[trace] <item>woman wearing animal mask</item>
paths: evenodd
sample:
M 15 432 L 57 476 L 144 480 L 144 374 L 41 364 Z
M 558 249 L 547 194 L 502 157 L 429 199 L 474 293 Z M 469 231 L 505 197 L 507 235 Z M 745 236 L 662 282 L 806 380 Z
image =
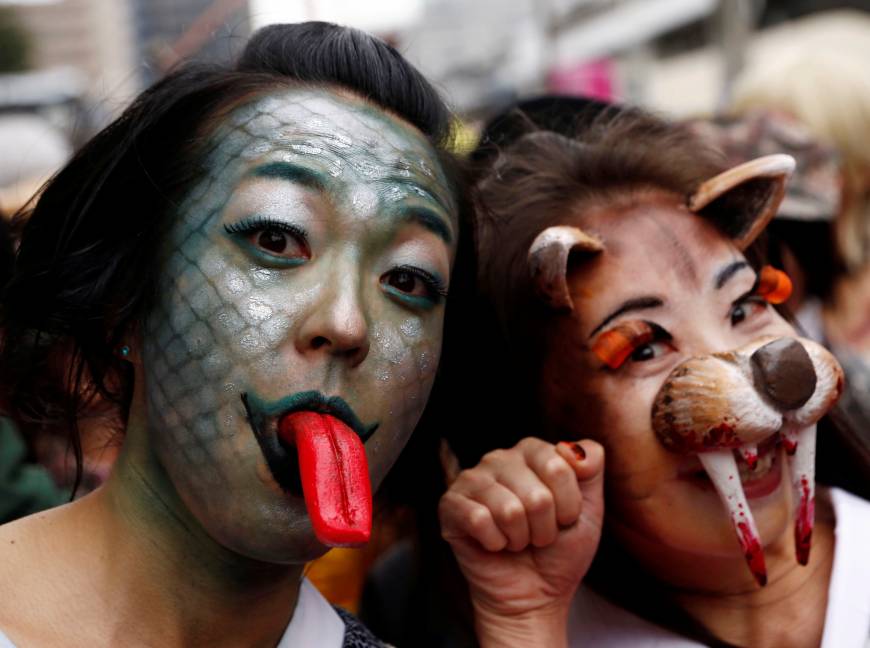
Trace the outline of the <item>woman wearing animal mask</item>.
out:
M 478 279 L 482 298 L 479 321 L 493 322 L 488 350 L 474 333 L 484 371 L 466 376 L 475 384 L 474 406 L 450 441 L 464 466 L 440 502 L 441 529 L 469 583 L 477 630 L 484 645 L 613 646 L 664 645 L 864 646 L 870 622 L 870 590 L 866 544 L 870 531 L 870 505 L 843 491 L 814 486 L 815 424 L 835 403 L 843 387 L 840 367 L 823 347 L 800 337 L 774 306 L 789 297 L 789 277 L 753 258 L 751 246 L 775 212 L 794 161 L 787 156 L 769 156 L 729 170 L 681 129 L 633 110 L 606 112 L 575 137 L 530 128 L 484 159 L 476 184 Z M 491 447 L 502 447 L 480 458 L 481 440 L 467 430 L 479 430 Z
M 255 34 L 234 68 L 183 66 L 143 93 L 121 117 L 91 140 L 46 187 L 23 233 L 17 268 L 4 303 L 3 382 L 8 410 L 18 419 L 70 426 L 111 404 L 124 437 L 120 456 L 106 485 L 68 505 L 0 528 L 0 646 L 185 645 L 234 646 L 380 646 L 356 620 L 331 608 L 303 577 L 303 565 L 331 547 L 364 544 L 371 529 L 371 496 L 409 437 L 426 402 L 439 358 L 446 294 L 458 237 L 459 193 L 446 145 L 450 115 L 432 87 L 392 48 L 360 32 L 323 23 L 272 26 Z

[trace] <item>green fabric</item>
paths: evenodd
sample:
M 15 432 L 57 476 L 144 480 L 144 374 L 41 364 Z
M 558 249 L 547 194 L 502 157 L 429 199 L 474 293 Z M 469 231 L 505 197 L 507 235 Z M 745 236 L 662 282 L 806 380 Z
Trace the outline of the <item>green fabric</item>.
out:
M 0 417 L 0 524 L 64 503 L 68 498 L 68 494 L 56 486 L 48 471 L 44 467 L 26 462 L 26 448 L 13 422 L 7 418 Z

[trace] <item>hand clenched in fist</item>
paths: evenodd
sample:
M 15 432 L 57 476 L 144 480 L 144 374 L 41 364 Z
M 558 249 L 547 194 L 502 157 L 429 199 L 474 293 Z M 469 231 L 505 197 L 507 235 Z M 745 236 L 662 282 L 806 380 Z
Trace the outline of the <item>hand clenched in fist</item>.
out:
M 438 506 L 443 537 L 449 542 L 469 585 L 478 636 L 482 646 L 538 645 L 565 646 L 567 614 L 572 597 L 590 565 L 599 543 L 603 513 L 603 486 L 604 452 L 600 445 L 592 441 L 549 443 L 529 436 L 510 449 L 491 451 L 474 467 L 455 475 L 448 469 L 448 481 L 453 480 Z

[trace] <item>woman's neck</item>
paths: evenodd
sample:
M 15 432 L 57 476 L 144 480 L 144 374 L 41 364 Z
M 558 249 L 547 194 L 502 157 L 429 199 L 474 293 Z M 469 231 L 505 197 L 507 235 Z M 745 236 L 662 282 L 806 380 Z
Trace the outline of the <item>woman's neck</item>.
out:
M 166 475 L 144 443 L 137 443 L 137 433 L 130 429 L 123 450 L 108 482 L 90 497 L 84 515 L 93 518 L 84 522 L 90 529 L 100 529 L 102 559 L 94 565 L 94 585 L 110 593 L 104 615 L 116 623 L 119 635 L 137 626 L 147 633 L 148 643 L 163 645 L 275 645 L 291 618 L 298 596 L 303 565 L 276 565 L 245 558 L 221 546 L 210 537 L 184 506 Z
M 769 569 L 770 579 L 764 588 L 751 586 L 744 589 L 721 592 L 713 590 L 678 590 L 675 594 L 676 601 L 714 635 L 731 644 L 763 648 L 769 646 L 817 646 L 821 644 L 833 558 L 834 543 L 833 528 L 829 523 L 816 524 L 811 562 L 805 568 L 796 562 L 789 533 L 773 546 L 766 547 L 765 554 Z
M 796 562 L 791 529 L 786 530 L 777 541 L 764 547 L 768 572 L 768 584 L 758 588 L 741 558 L 729 559 L 687 554 L 657 547 L 648 547 L 635 554 L 640 563 L 660 583 L 665 584 L 672 600 L 715 637 L 733 645 L 770 646 L 819 646 L 822 637 L 834 551 L 834 520 L 829 501 L 822 493 L 817 499 L 816 519 L 810 563 L 805 568 Z

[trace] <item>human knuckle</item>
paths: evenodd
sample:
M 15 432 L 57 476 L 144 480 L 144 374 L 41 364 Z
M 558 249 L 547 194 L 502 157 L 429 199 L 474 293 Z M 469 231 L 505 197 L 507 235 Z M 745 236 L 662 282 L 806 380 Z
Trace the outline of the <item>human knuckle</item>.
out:
M 571 477 L 572 471 L 569 465 L 560 457 L 556 456 L 549 459 L 544 466 L 545 475 L 549 478 L 556 481 L 564 481 Z
M 526 506 L 530 512 L 538 513 L 546 511 L 552 507 L 554 503 L 554 498 L 552 492 L 544 488 L 538 488 L 529 492 L 526 498 Z
M 484 456 L 481 463 L 488 466 L 498 465 L 506 462 L 509 458 L 509 452 L 504 449 L 497 449 L 491 451 Z
M 524 514 L 523 506 L 518 502 L 509 502 L 502 505 L 499 510 L 499 517 L 500 521 L 510 523 L 514 522 L 522 518 Z
M 526 437 L 520 441 L 517 445 L 518 448 L 524 450 L 533 450 L 537 449 L 542 446 L 545 445 L 543 441 L 535 437 Z
M 470 470 L 463 471 L 454 483 L 454 487 L 465 491 L 476 490 L 483 486 L 491 480 L 486 472 L 478 467 Z
M 438 504 L 438 514 L 442 519 L 451 515 L 459 506 L 460 498 L 452 493 L 448 492 L 441 497 Z
M 468 513 L 467 520 L 468 527 L 473 533 L 483 532 L 489 524 L 491 516 L 488 510 L 483 507 L 477 507 Z

